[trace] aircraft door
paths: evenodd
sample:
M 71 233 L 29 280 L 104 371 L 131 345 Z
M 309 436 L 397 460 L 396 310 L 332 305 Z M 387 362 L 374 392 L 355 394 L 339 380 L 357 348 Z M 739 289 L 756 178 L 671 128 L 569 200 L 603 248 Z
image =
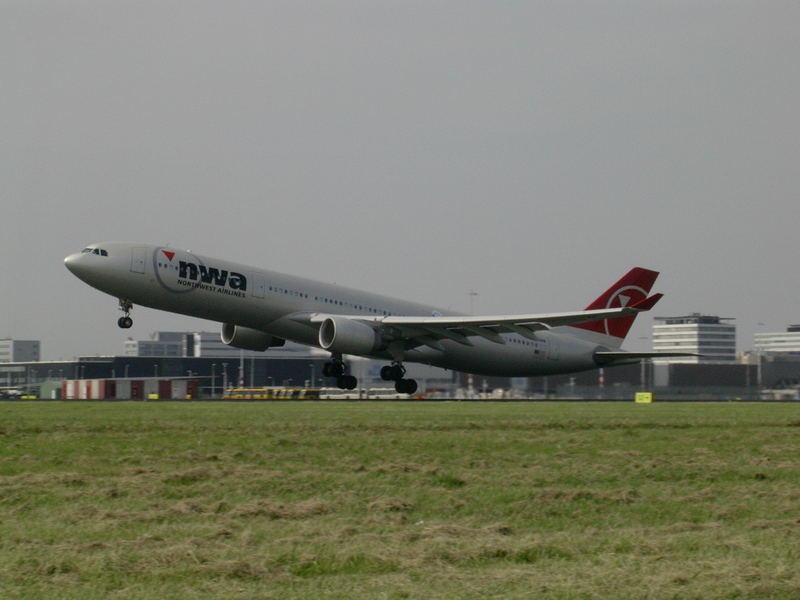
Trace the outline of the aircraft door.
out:
M 548 357 L 552 360 L 559 360 L 560 356 L 559 347 L 559 342 L 557 339 L 551 338 L 548 345 Z
M 263 275 L 259 274 L 251 274 L 251 281 L 253 282 L 252 289 L 252 293 L 253 297 L 263 299 L 265 296 L 265 281 Z
M 143 274 L 145 273 L 145 264 L 147 248 L 143 247 L 132 247 L 131 267 L 130 268 L 131 272 Z

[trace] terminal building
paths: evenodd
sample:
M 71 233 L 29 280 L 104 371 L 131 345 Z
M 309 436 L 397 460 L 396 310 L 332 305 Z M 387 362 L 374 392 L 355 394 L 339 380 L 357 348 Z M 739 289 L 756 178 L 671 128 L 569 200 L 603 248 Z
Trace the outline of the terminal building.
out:
M 39 362 L 38 347 L 35 356 L 18 353 L 14 356 L 22 359 L 0 365 L 0 388 L 24 390 L 37 389 L 43 398 L 57 397 L 61 381 L 101 380 L 118 394 L 123 390 L 141 393 L 150 389 L 163 390 L 169 381 L 173 394 L 178 381 L 194 381 L 191 396 L 199 398 L 221 397 L 226 389 L 237 387 L 316 387 L 335 386 L 334 380 L 322 376 L 324 364 L 330 360 L 330 354 L 320 349 L 287 342 L 284 346 L 261 352 L 243 350 L 226 345 L 221 341 L 219 332 L 178 332 L 160 331 L 152 334 L 149 340 L 126 340 L 122 356 L 82 357 L 73 361 Z M 420 390 L 432 393 L 451 393 L 455 379 L 454 372 L 424 365 L 407 364 L 409 376 L 419 380 Z M 390 387 L 390 383 L 380 379 L 380 369 L 386 362 L 346 356 L 351 373 L 358 377 L 361 389 Z M 88 396 L 87 387 L 74 387 L 74 397 L 93 397 L 96 391 Z
M 726 319 L 708 315 L 692 314 L 681 317 L 660 317 L 653 329 L 653 350 L 700 353 L 705 356 L 678 358 L 668 361 L 620 366 L 576 373 L 526 378 L 507 378 L 470 375 L 407 362 L 408 374 L 420 382 L 420 392 L 429 397 L 520 399 L 547 399 L 629 400 L 636 391 L 654 391 L 657 400 L 768 399 L 770 390 L 794 390 L 794 397 L 800 397 L 800 325 L 791 325 L 786 332 L 756 335 L 756 352 L 747 353 L 737 362 L 735 351 L 735 326 Z M 105 380 L 105 386 L 113 385 L 118 399 L 122 390 L 139 391 L 157 390 L 162 398 L 168 383 L 174 396 L 206 399 L 222 397 L 224 390 L 233 387 L 333 387 L 333 380 L 322 377 L 323 365 L 331 359 L 327 351 L 291 343 L 263 352 L 249 352 L 223 345 L 217 332 L 156 332 L 147 340 L 125 342 L 125 355 L 85 357 L 70 361 L 39 362 L 39 342 L 1 339 L 0 389 L 37 390 L 40 398 L 58 398 L 65 391 L 62 382 L 87 380 L 66 391 L 75 398 L 95 398 L 95 381 Z M 380 369 L 386 362 L 348 356 L 347 360 L 362 389 L 389 387 L 380 377 Z
M 685 316 L 669 317 L 655 317 L 656 324 L 652 328 L 653 352 L 688 352 L 698 356 L 672 357 L 654 360 L 655 364 L 685 364 L 716 363 L 731 364 L 736 362 L 736 326 L 730 323 L 733 319 L 697 313 L 693 313 Z
M 182 332 L 155 332 L 149 340 L 134 340 L 130 338 L 124 342 L 124 355 L 131 357 L 141 356 L 160 357 L 181 357 L 186 356 L 186 338 L 187 334 Z
M 789 326 L 785 332 L 763 333 L 759 332 L 754 334 L 754 351 L 757 353 L 785 353 L 800 354 L 800 324 L 795 324 Z
M 5 338 L 7 339 L 0 339 L 0 363 L 21 362 L 36 362 L 40 360 L 41 352 L 41 345 L 39 340 L 18 340 Z

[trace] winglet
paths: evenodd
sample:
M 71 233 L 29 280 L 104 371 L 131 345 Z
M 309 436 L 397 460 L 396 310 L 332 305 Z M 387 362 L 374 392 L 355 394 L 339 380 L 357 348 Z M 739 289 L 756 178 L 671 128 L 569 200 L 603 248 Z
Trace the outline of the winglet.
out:
M 663 297 L 663 293 L 657 293 L 636 303 L 631 306 L 631 308 L 642 311 L 647 311 L 653 308 L 654 305 Z

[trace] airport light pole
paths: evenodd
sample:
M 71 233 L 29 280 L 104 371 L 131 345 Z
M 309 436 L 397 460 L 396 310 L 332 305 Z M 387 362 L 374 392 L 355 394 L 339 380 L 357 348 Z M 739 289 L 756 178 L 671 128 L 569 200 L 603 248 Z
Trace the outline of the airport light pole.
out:
M 646 359 L 640 359 L 640 385 L 642 393 L 647 391 L 647 365 L 650 361 Z M 644 340 L 650 339 L 649 336 L 641 336 L 637 339 Z
M 470 306 L 470 313 L 474 316 L 476 313 L 476 304 L 477 296 L 479 295 L 477 291 L 473 290 L 469 290 L 468 294 L 469 298 Z
M 211 397 L 214 398 L 215 394 L 215 371 L 216 363 L 212 363 L 211 368 Z
M 758 345 L 755 346 L 755 351 L 757 363 L 756 380 L 756 398 L 758 401 L 761 397 L 761 391 L 763 382 L 762 363 L 762 354 L 761 347 Z M 759 329 L 765 326 L 763 322 L 762 322 L 757 323 Z
M 225 389 L 226 391 L 228 386 L 227 383 L 227 362 L 223 362 L 222 364 L 223 368 L 223 395 L 225 391 Z
M 757 378 L 756 387 L 757 399 L 760 399 L 761 395 L 761 389 L 763 384 L 762 361 L 762 353 L 760 349 L 756 350 L 757 367 L 756 380 Z

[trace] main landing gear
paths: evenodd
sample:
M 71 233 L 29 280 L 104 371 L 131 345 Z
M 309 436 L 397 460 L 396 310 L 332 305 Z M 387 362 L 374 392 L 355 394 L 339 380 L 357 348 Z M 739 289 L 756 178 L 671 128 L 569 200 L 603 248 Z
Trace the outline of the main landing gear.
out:
M 418 387 L 417 382 L 413 379 L 403 379 L 406 371 L 402 364 L 398 363 L 393 363 L 392 365 L 388 365 L 381 368 L 380 375 L 384 381 L 394 381 L 396 393 L 405 393 L 410 395 L 415 393 Z
M 380 372 L 381 378 L 385 381 L 394 381 L 396 393 L 402 393 L 412 395 L 417 391 L 418 387 L 417 382 L 413 379 L 404 379 L 406 371 L 400 362 L 395 362 L 382 368 Z M 357 378 L 347 373 L 348 368 L 341 358 L 341 356 L 334 356 L 331 361 L 324 364 L 323 369 L 323 375 L 327 377 L 335 377 L 337 380 L 337 384 L 340 389 L 351 390 L 355 389 L 357 385 Z
M 332 361 L 324 364 L 323 369 L 323 375 L 327 377 L 335 377 L 337 380 L 337 385 L 340 389 L 351 390 L 355 389 L 358 383 L 357 378 L 351 375 L 347 374 L 347 365 L 342 361 L 341 357 L 333 357 Z
M 131 328 L 133 324 L 133 319 L 129 316 L 133 305 L 129 300 L 119 299 L 119 309 L 124 312 L 124 316 L 118 319 L 117 323 L 120 328 L 126 329 Z

